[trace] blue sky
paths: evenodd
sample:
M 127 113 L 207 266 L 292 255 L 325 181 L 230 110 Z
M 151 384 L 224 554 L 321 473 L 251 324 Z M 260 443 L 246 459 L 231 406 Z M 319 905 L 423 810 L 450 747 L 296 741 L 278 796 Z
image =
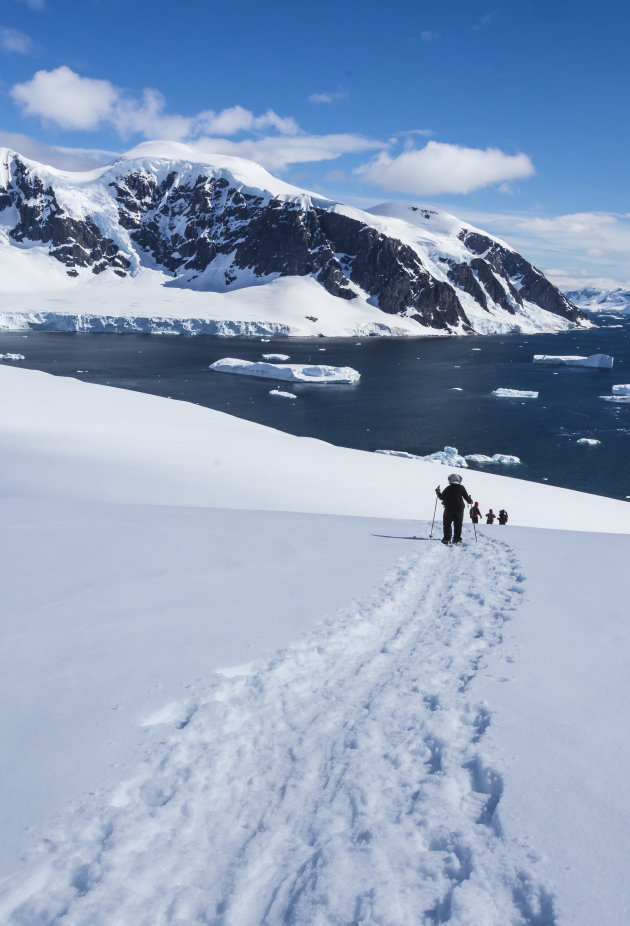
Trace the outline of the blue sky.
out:
M 217 3 L 203 0 L 4 0 L 0 12 L 0 142 L 32 157 L 68 168 L 100 163 L 146 139 L 164 137 L 215 146 L 217 151 L 250 157 L 293 183 L 360 206 L 395 198 L 434 204 L 503 237 L 564 286 L 600 278 L 612 285 L 630 282 L 630 206 L 628 202 L 629 98 L 627 59 L 630 12 L 626 3 L 577 4 L 553 0 L 482 5 L 452 0 L 443 4 L 392 0 L 388 3 L 268 2 Z

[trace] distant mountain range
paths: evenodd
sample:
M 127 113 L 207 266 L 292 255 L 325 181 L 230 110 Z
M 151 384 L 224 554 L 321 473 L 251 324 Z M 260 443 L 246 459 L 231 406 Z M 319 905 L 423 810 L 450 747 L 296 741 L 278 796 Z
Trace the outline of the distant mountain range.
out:
M 567 299 L 584 310 L 592 312 L 607 311 L 630 311 L 630 291 L 619 287 L 611 290 L 593 287 L 586 287 L 577 289 L 564 293 Z
M 0 327 L 32 326 L 106 330 L 161 330 L 173 330 L 312 335 L 482 333 L 555 330 L 589 323 L 583 312 L 530 263 L 502 241 L 443 212 L 412 204 L 388 203 L 364 212 L 286 184 L 250 161 L 218 155 L 202 164 L 185 145 L 148 142 L 106 167 L 87 173 L 67 173 L 33 162 L 8 149 L 0 149 Z

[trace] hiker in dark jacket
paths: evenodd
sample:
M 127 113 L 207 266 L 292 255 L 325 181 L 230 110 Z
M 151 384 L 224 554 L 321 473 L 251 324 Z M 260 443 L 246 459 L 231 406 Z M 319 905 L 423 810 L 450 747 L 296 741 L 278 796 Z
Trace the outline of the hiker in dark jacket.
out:
M 481 517 L 481 513 L 478 502 L 475 502 L 473 506 L 470 509 L 470 517 L 475 525 L 479 523 L 479 518 Z
M 492 509 L 490 508 L 486 516 L 486 523 L 492 525 L 495 519 L 496 519 L 496 515 L 494 514 Z
M 439 485 L 436 489 L 436 494 L 443 504 L 444 508 L 443 521 L 444 535 L 441 542 L 449 545 L 452 535 L 454 545 L 462 542 L 461 534 L 465 507 L 465 501 L 472 505 L 473 501 L 462 484 L 461 476 L 457 474 L 451 474 L 448 478 L 449 485 L 441 492 Z
M 500 525 L 504 525 L 507 523 L 508 519 L 508 514 L 506 510 L 502 508 L 499 512 L 498 520 Z

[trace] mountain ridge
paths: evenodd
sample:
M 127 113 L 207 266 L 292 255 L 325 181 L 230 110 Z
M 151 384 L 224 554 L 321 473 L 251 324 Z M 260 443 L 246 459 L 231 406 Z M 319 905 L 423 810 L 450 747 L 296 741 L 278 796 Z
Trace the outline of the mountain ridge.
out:
M 327 330 L 309 329 L 308 334 L 354 334 L 362 314 L 369 333 L 422 334 L 456 334 L 546 330 L 588 324 L 586 316 L 534 267 L 506 243 L 443 212 L 415 204 L 385 203 L 366 212 L 279 181 L 256 163 L 217 154 L 203 163 L 182 155 L 197 153 L 180 144 L 145 143 L 103 168 L 78 175 L 45 167 L 8 149 L 0 150 L 0 250 L 8 260 L 12 248 L 64 266 L 67 286 L 100 276 L 128 280 L 157 274 L 162 291 L 198 292 L 224 320 L 233 320 L 215 297 L 239 290 L 254 303 L 260 295 L 253 291 L 283 278 L 315 281 L 333 301 L 304 286 L 305 298 L 329 314 L 339 310 L 339 332 L 332 318 Z M 10 276 L 0 312 L 5 314 L 11 284 Z M 357 316 L 348 331 L 345 315 Z M 302 333 L 301 327 L 288 325 L 288 333 Z M 301 319 L 319 318 L 295 309 Z M 93 299 L 97 290 L 92 286 L 84 291 Z

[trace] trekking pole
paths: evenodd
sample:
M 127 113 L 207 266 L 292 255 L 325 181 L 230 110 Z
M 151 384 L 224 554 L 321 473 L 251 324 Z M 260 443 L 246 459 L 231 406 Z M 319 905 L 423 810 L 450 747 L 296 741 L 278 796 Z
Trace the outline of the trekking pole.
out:
M 473 520 L 473 525 L 475 538 L 475 542 L 477 542 L 477 537 L 476 524 Z
M 430 538 L 428 539 L 432 539 L 433 530 L 438 499 L 436 495 L 432 525 L 431 524 Z

